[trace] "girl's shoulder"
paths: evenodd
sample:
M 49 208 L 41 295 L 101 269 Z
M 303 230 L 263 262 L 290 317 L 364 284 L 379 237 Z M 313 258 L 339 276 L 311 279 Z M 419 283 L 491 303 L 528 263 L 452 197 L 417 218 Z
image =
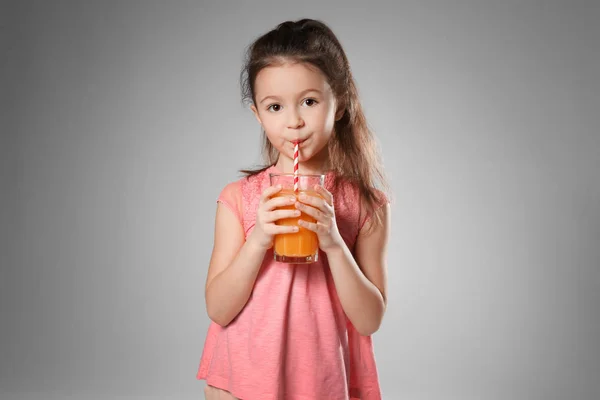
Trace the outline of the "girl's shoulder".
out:
M 348 179 L 340 178 L 337 183 L 337 185 L 333 185 L 331 190 L 337 207 L 345 214 L 353 215 L 359 232 L 365 224 L 377 211 L 390 202 L 390 198 L 385 192 L 374 187 L 370 188 L 371 195 L 371 202 L 362 191 L 359 184 Z
M 367 198 L 362 192 L 359 184 L 346 178 L 342 177 L 337 179 L 337 185 L 333 183 L 335 179 L 332 179 L 331 190 L 333 194 L 337 194 L 338 197 L 349 198 L 362 204 L 367 204 Z M 370 190 L 373 195 L 374 202 L 374 206 L 380 206 L 390 202 L 390 198 L 385 192 L 374 187 L 371 187 Z
M 225 186 L 218 195 L 217 202 L 222 204 L 228 208 L 237 218 L 241 223 L 243 219 L 243 210 L 242 191 L 241 178 L 240 180 L 234 181 L 227 184 Z
M 367 200 L 366 196 L 362 195 L 360 197 L 360 203 L 361 207 L 360 212 L 359 227 L 359 231 L 362 230 L 366 223 L 386 205 L 391 202 L 390 197 L 383 191 L 376 188 L 372 188 L 373 198 L 372 203 Z
M 235 215 L 247 234 L 249 230 L 253 226 L 258 202 L 263 191 L 269 183 L 268 169 L 253 175 L 240 178 L 225 185 L 218 196 L 218 201 L 231 210 Z
M 240 200 L 248 194 L 255 194 L 252 192 L 258 191 L 262 192 L 262 188 L 267 181 L 268 183 L 268 169 L 253 175 L 242 177 L 225 185 L 221 191 L 220 196 L 237 199 L 235 200 Z

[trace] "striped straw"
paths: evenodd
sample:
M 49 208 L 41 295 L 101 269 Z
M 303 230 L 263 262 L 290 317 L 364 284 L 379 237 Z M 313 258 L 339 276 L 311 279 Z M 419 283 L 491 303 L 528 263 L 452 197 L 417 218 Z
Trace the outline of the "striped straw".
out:
M 299 142 L 297 141 L 295 142 L 294 155 L 294 165 L 293 163 L 294 171 L 294 192 L 297 193 L 298 191 L 298 173 L 299 159 L 298 161 L 299 155 Z

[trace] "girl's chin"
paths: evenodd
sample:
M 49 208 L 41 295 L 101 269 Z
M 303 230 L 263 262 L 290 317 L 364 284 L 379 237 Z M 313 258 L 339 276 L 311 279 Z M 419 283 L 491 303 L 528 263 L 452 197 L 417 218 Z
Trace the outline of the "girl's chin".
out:
M 312 157 L 312 154 L 310 153 L 306 154 L 302 154 L 302 152 L 299 156 L 299 163 L 310 161 Z

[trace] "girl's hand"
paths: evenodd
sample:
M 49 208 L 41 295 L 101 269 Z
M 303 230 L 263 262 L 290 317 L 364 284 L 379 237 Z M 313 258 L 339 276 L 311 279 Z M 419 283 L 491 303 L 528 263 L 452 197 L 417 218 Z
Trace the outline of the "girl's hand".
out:
M 336 221 L 333 203 L 333 195 L 322 186 L 318 185 L 314 189 L 323 197 L 310 196 L 303 193 L 299 195 L 299 200 L 295 205 L 297 209 L 310 216 L 316 219 L 316 223 L 299 220 L 299 225 L 316 233 L 318 237 L 319 247 L 322 251 L 327 252 L 343 244 L 343 240 L 339 232 Z
M 282 190 L 281 186 L 271 186 L 264 190 L 259 201 L 256 217 L 256 224 L 249 238 L 257 244 L 261 249 L 268 250 L 273 246 L 274 235 L 288 233 L 293 233 L 298 231 L 298 227 L 292 226 L 279 226 L 274 223 L 279 219 L 299 217 L 300 211 L 293 209 L 282 209 L 276 210 L 276 208 L 285 207 L 292 207 L 296 201 L 294 195 L 273 197 Z

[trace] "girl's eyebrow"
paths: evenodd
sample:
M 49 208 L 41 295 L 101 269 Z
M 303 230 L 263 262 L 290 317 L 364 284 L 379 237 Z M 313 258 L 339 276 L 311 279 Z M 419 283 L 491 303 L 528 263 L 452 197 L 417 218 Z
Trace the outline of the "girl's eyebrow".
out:
M 299 93 L 298 96 L 299 97 L 306 94 L 307 93 L 311 92 L 315 92 L 319 94 L 323 94 L 322 93 L 320 90 L 310 88 L 312 89 L 307 89 Z M 262 103 L 266 100 L 270 98 L 274 100 L 279 100 L 281 99 L 277 96 L 273 95 L 269 95 L 265 97 L 258 103 Z

